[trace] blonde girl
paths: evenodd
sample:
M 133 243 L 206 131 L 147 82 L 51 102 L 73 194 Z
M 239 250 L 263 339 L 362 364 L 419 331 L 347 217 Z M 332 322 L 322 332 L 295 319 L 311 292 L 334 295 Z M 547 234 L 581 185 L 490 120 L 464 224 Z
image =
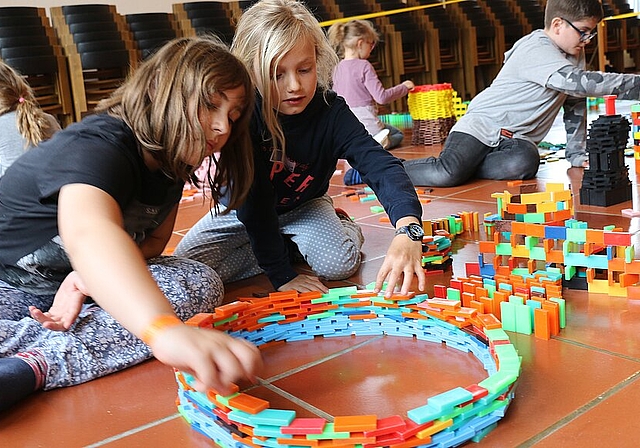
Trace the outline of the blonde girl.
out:
M 10 66 L 0 60 L 0 177 L 2 177 L 9 166 L 28 149 L 51 137 L 54 133 L 60 129 L 60 125 L 53 116 L 42 111 L 35 98 L 31 88 L 20 75 Z
M 327 191 L 338 159 L 345 158 L 356 167 L 373 188 L 398 231 L 390 246 L 376 281 L 378 291 L 387 280 L 386 295 L 390 295 L 398 282 L 403 292 L 408 292 L 416 275 L 420 290 L 424 287 L 425 276 L 421 266 L 421 237 L 410 239 L 406 230 L 419 230 L 422 209 L 415 192 L 399 161 L 382 148 L 361 125 L 343 100 L 328 89 L 337 58 L 316 19 L 302 3 L 292 0 L 262 0 L 247 9 L 239 20 L 231 51 L 247 65 L 258 93 L 250 128 L 255 166 L 253 185 L 245 203 L 236 211 L 224 216 L 205 215 L 188 233 L 176 249 L 176 253 L 204 262 L 218 271 L 225 283 L 265 272 L 274 288 L 281 291 L 291 289 L 301 291 L 328 290 L 321 279 L 338 280 L 352 276 L 359 269 L 364 238 L 360 227 L 343 212 L 335 209 Z M 313 271 L 313 275 L 301 274 L 292 266 L 295 261 L 305 261 Z
M 220 277 L 206 265 L 175 257 L 159 257 L 171 234 L 184 184 L 206 157 L 215 158 L 216 172 L 210 180 L 213 200 L 219 201 L 223 188 L 233 208 L 245 198 L 252 178 L 252 164 L 245 130 L 253 101 L 252 83 L 244 66 L 218 40 L 202 37 L 172 40 L 138 68 L 129 80 L 97 108 L 96 113 L 60 132 L 16 161 L 0 183 L 0 408 L 6 408 L 34 391 L 78 384 L 136 364 L 152 356 L 169 365 L 194 374 L 201 389 L 214 388 L 225 394 L 234 380 L 253 377 L 261 362 L 256 347 L 220 332 L 197 330 L 181 323 L 198 312 L 211 312 L 224 296 Z M 80 308 L 83 299 L 90 297 L 91 301 Z
M 341 58 L 333 74 L 333 88 L 337 94 L 343 97 L 353 112 L 363 124 L 369 133 L 376 137 L 385 149 L 392 149 L 400 145 L 403 139 L 403 132 L 392 126 L 383 124 L 378 115 L 377 104 L 387 104 L 406 95 L 414 86 L 413 81 L 407 80 L 386 90 L 380 81 L 372 64 L 367 60 L 379 40 L 379 36 L 371 22 L 364 20 L 351 20 L 333 24 L 328 31 L 328 38 L 331 44 Z

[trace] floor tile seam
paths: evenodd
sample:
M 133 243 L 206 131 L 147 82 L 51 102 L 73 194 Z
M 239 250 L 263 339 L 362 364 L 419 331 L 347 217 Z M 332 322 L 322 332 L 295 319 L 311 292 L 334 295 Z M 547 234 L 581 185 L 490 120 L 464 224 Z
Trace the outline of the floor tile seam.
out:
M 449 194 L 442 195 L 434 194 L 434 192 L 429 193 L 429 196 L 433 196 L 438 197 L 447 198 L 454 195 L 458 195 L 472 192 L 479 189 L 484 188 L 489 185 L 497 184 L 502 181 L 489 181 L 491 182 L 484 183 L 477 185 L 473 186 L 469 186 L 460 190 L 458 190 Z M 448 188 L 446 187 L 440 187 L 443 188 Z
M 439 200 L 444 200 L 464 202 L 469 202 L 483 204 L 491 205 L 495 205 L 495 201 L 486 200 L 470 198 L 458 197 L 452 197 L 455 195 L 461 194 L 458 192 L 453 194 L 441 196 L 430 194 L 432 202 Z M 451 213 L 454 214 L 456 213 Z
M 368 258 L 361 261 L 361 264 L 369 263 L 380 259 L 384 259 L 386 256 L 386 254 L 382 254 L 384 255 L 381 255 L 373 257 L 368 257 Z
M 623 215 L 620 213 L 610 213 L 598 211 L 582 210 L 574 207 L 574 216 L 579 213 L 587 214 L 591 215 L 604 216 L 620 217 Z
M 640 358 L 609 350 L 605 349 L 595 346 L 587 344 L 564 337 L 558 336 L 554 336 L 553 339 L 557 341 L 562 342 L 578 347 L 593 351 L 599 353 L 608 355 L 613 357 L 630 361 L 640 363 Z
M 542 441 L 549 436 L 558 431 L 597 406 L 623 390 L 627 387 L 637 382 L 640 377 L 640 371 L 637 371 L 632 374 L 620 382 L 616 384 L 568 414 L 543 430 L 517 446 L 517 448 L 528 448 L 533 446 L 537 443 Z
M 176 413 L 160 419 L 147 423 L 112 436 L 86 446 L 83 448 L 96 448 L 104 446 L 108 444 L 125 438 L 146 430 L 160 425 L 176 419 L 182 416 L 176 412 Z
M 288 377 L 301 372 L 307 369 L 321 364 L 334 359 L 342 355 L 358 349 L 379 339 L 383 336 L 376 336 L 369 339 L 356 343 L 356 344 L 338 351 L 314 361 L 310 362 L 268 378 L 260 379 L 260 384 L 263 385 L 270 384 L 274 382 Z
M 304 409 L 314 414 L 319 417 L 323 418 L 331 422 L 333 421 L 333 416 L 307 402 L 284 390 L 278 387 L 271 384 L 265 384 L 264 387 L 299 406 Z

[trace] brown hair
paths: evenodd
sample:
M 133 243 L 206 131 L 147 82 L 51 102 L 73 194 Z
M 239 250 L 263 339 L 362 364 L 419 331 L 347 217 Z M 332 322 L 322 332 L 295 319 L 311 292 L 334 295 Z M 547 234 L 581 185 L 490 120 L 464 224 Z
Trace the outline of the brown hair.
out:
M 548 0 L 545 9 L 545 15 L 544 24 L 545 28 L 550 28 L 553 18 L 563 18 L 570 21 L 579 21 L 587 19 L 596 19 L 598 22 L 601 21 L 604 15 L 602 5 L 600 0 Z
M 18 132 L 23 136 L 27 145 L 35 146 L 48 137 L 51 132 L 51 125 L 46 115 L 39 106 L 31 88 L 21 76 L 13 68 L 1 61 L 0 62 L 0 115 L 13 111 L 16 111 L 16 120 Z
M 213 179 L 209 171 L 208 180 L 213 200 L 217 203 L 224 193 L 225 187 L 230 190 L 228 210 L 237 208 L 245 198 L 253 179 L 253 165 L 252 148 L 248 133 L 248 122 L 253 110 L 254 92 L 250 77 L 243 63 L 231 54 L 225 44 L 213 35 L 175 39 L 166 44 L 136 69 L 122 86 L 108 98 L 101 101 L 96 108 L 96 112 L 106 112 L 124 120 L 133 131 L 143 151 L 150 152 L 167 176 L 197 183 L 194 172 L 198 167 L 185 164 L 185 155 L 200 154 L 200 160 L 204 160 L 206 153 L 206 143 L 205 134 L 198 119 L 198 112 L 207 106 L 213 93 L 244 86 L 247 102 L 240 119 L 233 124 L 230 137 L 221 151 L 218 159 L 213 155 L 210 159 L 216 168 Z

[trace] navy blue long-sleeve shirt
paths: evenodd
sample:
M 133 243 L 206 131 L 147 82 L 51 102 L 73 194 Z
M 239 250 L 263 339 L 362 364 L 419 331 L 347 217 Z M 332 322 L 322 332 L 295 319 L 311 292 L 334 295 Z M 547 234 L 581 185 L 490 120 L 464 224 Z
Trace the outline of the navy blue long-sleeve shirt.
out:
M 238 211 L 238 217 L 247 229 L 255 256 L 276 289 L 298 276 L 291 265 L 285 243 L 279 230 L 278 215 L 290 211 L 312 199 L 320 197 L 326 193 L 338 159 L 346 159 L 362 176 L 365 182 L 373 189 L 393 224 L 402 217 L 413 216 L 421 220 L 422 208 L 414 188 L 403 167 L 401 161 L 383 149 L 370 135 L 349 109 L 344 100 L 331 91 L 323 92 L 318 90 L 310 103 L 302 113 L 295 115 L 280 115 L 279 119 L 284 132 L 286 144 L 286 163 L 272 161 L 273 145 L 261 114 L 261 97 L 256 103 L 250 131 L 254 149 L 255 171 L 254 183 L 246 201 Z

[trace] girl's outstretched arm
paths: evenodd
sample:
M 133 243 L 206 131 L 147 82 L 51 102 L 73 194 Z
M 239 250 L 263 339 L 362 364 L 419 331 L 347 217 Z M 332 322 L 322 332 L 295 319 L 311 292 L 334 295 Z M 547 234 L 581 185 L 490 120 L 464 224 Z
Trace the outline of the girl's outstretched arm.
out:
M 116 201 L 104 191 L 86 184 L 69 184 L 60 189 L 58 217 L 59 232 L 72 264 L 96 302 L 131 332 L 140 337 L 157 318 L 163 315 L 176 316 L 170 304 L 149 273 L 144 256 L 133 240 L 124 230 L 122 214 Z M 231 382 L 244 378 L 252 379 L 261 365 L 260 353 L 255 346 L 232 338 L 223 332 L 200 330 L 184 325 L 177 325 L 166 329 L 157 335 L 150 344 L 156 358 L 165 363 L 192 373 L 199 381 L 203 388 L 211 387 L 222 393 L 229 391 Z

